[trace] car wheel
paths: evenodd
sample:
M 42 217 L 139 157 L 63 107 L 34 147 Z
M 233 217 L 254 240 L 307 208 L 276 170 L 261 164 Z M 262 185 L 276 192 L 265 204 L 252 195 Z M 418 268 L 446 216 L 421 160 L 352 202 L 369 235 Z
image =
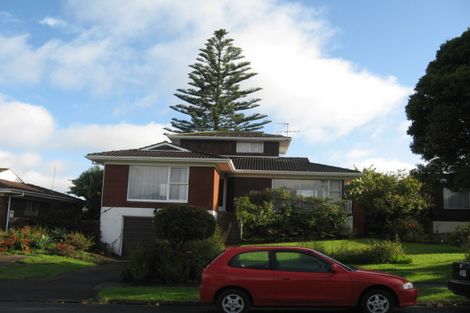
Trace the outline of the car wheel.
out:
M 385 290 L 378 289 L 374 289 L 365 293 L 362 298 L 360 307 L 363 313 L 389 313 L 394 311 L 395 302 L 393 295 L 389 292 Z
M 246 293 L 240 290 L 236 289 L 231 289 L 225 291 L 221 293 L 217 299 L 217 305 L 221 313 L 243 313 L 248 312 L 250 306 L 250 302 L 249 298 Z

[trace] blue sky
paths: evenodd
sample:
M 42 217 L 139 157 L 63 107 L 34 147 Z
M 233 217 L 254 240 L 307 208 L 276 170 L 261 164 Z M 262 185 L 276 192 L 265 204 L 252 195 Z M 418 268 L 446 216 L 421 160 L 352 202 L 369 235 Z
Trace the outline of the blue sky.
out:
M 410 152 L 404 108 L 409 94 L 442 43 L 461 34 L 470 26 L 470 2 L 464 0 L 367 1 L 278 1 L 270 0 L 248 1 L 90 0 L 48 1 L 0 0 L 0 156 L 0 167 L 10 167 L 26 181 L 47 187 L 51 187 L 54 168 L 56 172 L 55 189 L 66 191 L 70 180 L 92 165 L 83 156 L 87 153 L 112 149 L 133 148 L 164 140 L 163 129 L 175 114 L 168 106 L 179 102 L 172 94 L 187 83 L 188 65 L 194 62 L 199 49 L 216 28 L 226 28 L 258 74 L 247 85 L 263 87 L 259 95 L 263 100 L 257 111 L 268 114 L 274 122 L 264 130 L 275 133 L 282 130 L 281 122 L 289 122 L 290 129 L 301 131 L 295 134 L 287 156 L 308 156 L 311 161 L 352 168 L 373 166 L 382 171 L 411 169 L 420 159 Z

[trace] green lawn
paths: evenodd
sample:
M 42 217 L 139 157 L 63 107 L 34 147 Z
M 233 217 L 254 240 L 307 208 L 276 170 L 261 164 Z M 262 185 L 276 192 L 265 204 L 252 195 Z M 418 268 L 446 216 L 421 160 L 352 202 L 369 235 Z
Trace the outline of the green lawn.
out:
M 103 302 L 131 302 L 135 301 L 152 302 L 198 302 L 199 300 L 198 288 L 194 286 L 149 286 L 145 287 L 135 287 L 113 288 L 107 288 L 100 291 L 98 295 Z
M 20 262 L 10 264 L 0 267 L 0 279 L 12 279 L 35 278 L 51 277 L 63 273 L 96 265 L 95 263 L 88 261 L 84 261 L 71 258 L 53 255 L 31 255 L 33 256 L 28 256 Z
M 429 286 L 423 285 L 419 287 L 420 293 L 418 300 L 420 304 L 435 303 L 469 303 L 468 299 L 452 294 L 445 286 L 450 273 L 451 262 L 460 261 L 464 258 L 463 250 L 456 246 L 440 244 L 427 244 L 403 243 L 406 254 L 412 261 L 408 264 L 374 264 L 357 266 L 365 269 L 378 270 L 400 275 L 417 284 L 436 283 L 442 284 L 442 286 Z M 151 302 L 168 301 L 198 301 L 197 287 L 175 287 L 155 286 L 153 287 L 142 287 L 110 288 L 102 290 L 99 295 L 105 302 L 114 301 L 147 301 Z M 311 242 L 300 242 L 276 243 L 271 245 L 302 246 L 320 250 L 332 255 L 336 249 L 357 249 L 366 245 L 372 240 L 366 239 L 354 239 L 352 240 L 334 240 Z

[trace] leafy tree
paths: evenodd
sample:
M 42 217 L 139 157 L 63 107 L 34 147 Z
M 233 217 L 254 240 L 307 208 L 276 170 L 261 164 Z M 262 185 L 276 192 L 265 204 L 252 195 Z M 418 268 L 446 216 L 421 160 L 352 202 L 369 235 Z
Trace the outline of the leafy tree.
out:
M 233 39 L 225 38 L 228 33 L 224 28 L 214 32 L 214 36 L 208 39 L 204 48 L 200 49 L 200 55 L 196 58 L 197 62 L 191 65 L 192 70 L 188 75 L 190 80 L 188 89 L 177 89 L 175 96 L 187 103 L 170 106 L 174 110 L 190 117 L 190 120 L 172 118 L 171 125 L 174 129 L 166 129 L 173 132 L 185 132 L 219 130 L 231 130 L 252 131 L 261 129 L 270 120 L 263 120 L 266 115 L 256 113 L 249 115 L 245 115 L 244 111 L 258 107 L 259 98 L 246 98 L 262 88 L 255 88 L 241 89 L 240 83 L 256 75 L 256 73 L 250 72 L 250 62 L 243 61 L 242 49 L 233 45 Z
M 415 88 L 415 93 L 410 96 L 406 111 L 408 119 L 412 122 L 407 133 L 413 137 L 411 148 L 414 153 L 420 154 L 427 163 L 422 171 L 436 175 L 445 180 L 450 187 L 455 190 L 470 188 L 470 53 L 470 28 L 460 36 L 444 43 L 437 52 L 435 60 L 429 63 L 425 75 L 420 78 Z
M 370 168 L 363 170 L 363 175 L 349 183 L 346 187 L 346 191 L 347 197 L 355 202 L 355 204 L 363 208 L 365 212 L 365 218 L 366 232 L 389 237 L 397 234 L 396 225 L 405 220 L 424 220 L 428 213 L 429 205 L 429 200 L 422 192 L 422 183 L 416 179 L 410 176 L 402 174 L 381 174 Z
M 72 180 L 73 186 L 70 187 L 70 191 L 67 193 L 73 194 L 77 196 L 85 198 L 86 202 L 86 206 L 88 210 L 85 214 L 85 217 L 94 219 L 98 219 L 100 215 L 101 202 L 101 198 L 103 175 L 103 169 L 98 166 L 94 166 L 83 172 L 80 175 L 77 179 Z

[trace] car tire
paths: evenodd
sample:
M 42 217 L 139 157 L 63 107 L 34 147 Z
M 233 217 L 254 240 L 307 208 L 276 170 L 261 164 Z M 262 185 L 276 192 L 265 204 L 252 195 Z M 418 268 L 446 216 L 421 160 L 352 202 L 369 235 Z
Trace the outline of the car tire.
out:
M 368 291 L 362 296 L 360 304 L 360 308 L 362 313 L 390 313 L 394 311 L 395 307 L 395 300 L 393 294 L 386 290 L 382 289 L 374 289 L 369 291 Z
M 230 289 L 223 292 L 218 296 L 217 301 L 217 305 L 221 313 L 244 313 L 248 312 L 251 304 L 248 295 L 244 291 L 237 289 Z

